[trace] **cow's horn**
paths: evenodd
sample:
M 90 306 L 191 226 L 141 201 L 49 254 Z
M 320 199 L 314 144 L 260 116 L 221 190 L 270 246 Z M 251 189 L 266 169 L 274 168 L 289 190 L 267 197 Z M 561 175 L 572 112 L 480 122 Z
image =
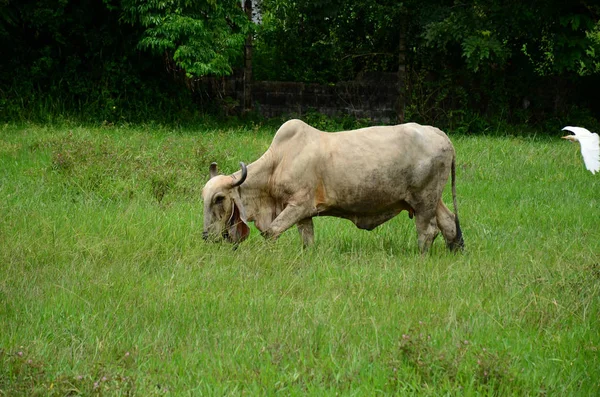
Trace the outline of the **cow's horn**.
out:
M 236 182 L 232 185 L 232 187 L 236 187 L 241 185 L 246 179 L 247 175 L 247 169 L 246 165 L 242 162 L 240 162 L 241 170 L 242 174 L 240 180 Z
M 217 164 L 216 162 L 212 162 L 209 167 L 209 170 L 210 178 L 213 178 L 218 175 Z

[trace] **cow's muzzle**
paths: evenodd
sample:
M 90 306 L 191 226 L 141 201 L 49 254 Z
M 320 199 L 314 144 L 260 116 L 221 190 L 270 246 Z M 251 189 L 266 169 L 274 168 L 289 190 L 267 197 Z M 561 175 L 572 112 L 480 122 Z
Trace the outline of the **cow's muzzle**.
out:
M 203 240 L 206 241 L 216 242 L 218 239 L 213 233 L 212 238 L 210 233 L 206 231 L 203 231 L 202 236 Z M 229 235 L 228 231 L 224 231 L 221 235 L 222 239 L 229 242 L 233 242 Z

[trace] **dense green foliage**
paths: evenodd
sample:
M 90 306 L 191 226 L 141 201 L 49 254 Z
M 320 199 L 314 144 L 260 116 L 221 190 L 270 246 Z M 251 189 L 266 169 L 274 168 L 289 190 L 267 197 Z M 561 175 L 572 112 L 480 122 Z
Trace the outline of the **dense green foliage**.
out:
M 578 122 L 592 128 L 598 124 L 593 116 L 600 111 L 596 93 L 600 87 L 600 6 L 586 0 L 557 0 L 532 2 L 489 0 L 462 2 L 454 0 L 360 1 L 320 0 L 263 0 L 259 2 L 262 21 L 259 25 L 249 22 L 239 0 L 216 1 L 212 0 L 85 0 L 0 0 L 0 119 L 51 117 L 57 114 L 78 113 L 93 121 L 119 122 L 152 118 L 164 121 L 191 119 L 198 112 L 199 76 L 227 76 L 244 66 L 244 39 L 251 33 L 254 38 L 254 78 L 327 83 L 358 78 L 370 72 L 396 72 L 406 66 L 406 118 L 454 129 L 476 123 L 470 130 L 485 130 L 491 121 L 555 126 Z
M 0 125 L 0 352 L 0 396 L 137 395 L 383 395 L 594 396 L 600 391 L 600 230 L 597 226 L 600 179 L 586 171 L 576 146 L 559 139 L 517 137 L 518 131 L 508 130 L 498 136 L 452 136 L 458 154 L 457 171 L 458 202 L 467 250 L 457 255 L 449 253 L 440 237 L 426 257 L 418 255 L 414 222 L 404 213 L 370 232 L 358 230 L 350 221 L 326 217 L 315 219 L 316 244 L 303 251 L 297 230 L 288 230 L 276 243 L 265 242 L 256 230 L 236 251 L 230 245 L 203 243 L 201 189 L 207 179 L 209 161 L 217 160 L 225 173 L 237 170 L 239 160 L 250 162 L 266 151 L 275 129 L 262 126 L 219 128 L 202 123 L 188 129 L 171 129 L 155 125 L 87 127 L 76 125 Z
M 145 30 L 138 46 L 143 49 L 149 49 L 159 55 L 165 54 L 170 59 L 189 76 L 226 75 L 232 73 L 232 64 L 241 57 L 240 50 L 246 36 L 250 31 L 250 22 L 236 0 L 218 1 L 172 0 L 167 2 L 159 0 L 127 0 L 122 2 L 122 9 L 126 16 L 125 20 L 134 24 L 139 23 Z
M 406 18 L 405 23 L 406 4 L 388 0 L 375 2 L 369 1 L 352 2 L 329 0 L 314 1 L 304 0 L 297 1 L 263 0 L 261 6 L 264 21 L 257 40 L 256 67 L 257 78 L 262 79 L 318 82 L 327 82 L 352 79 L 363 72 L 372 71 L 389 71 L 394 72 L 398 70 L 398 45 L 399 35 L 402 29 L 406 30 L 415 23 Z
M 111 122 L 152 117 L 157 120 L 166 121 L 186 117 L 185 112 L 193 109 L 192 94 L 178 76 L 182 73 L 197 75 L 230 73 L 235 62 L 241 59 L 241 47 L 249 24 L 237 1 L 127 1 L 99 0 L 75 1 L 66 0 L 26 1 L 3 0 L 0 10 L 0 50 L 2 54 L 0 73 L 0 109 L 2 118 L 48 116 L 76 111 L 89 115 L 89 119 Z

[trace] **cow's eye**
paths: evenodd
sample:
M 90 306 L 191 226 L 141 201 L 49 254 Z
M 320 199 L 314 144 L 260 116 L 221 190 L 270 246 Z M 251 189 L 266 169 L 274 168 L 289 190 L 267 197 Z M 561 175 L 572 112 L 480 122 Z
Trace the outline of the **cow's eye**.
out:
M 216 204 L 222 204 L 225 198 L 225 196 L 221 195 L 219 195 L 215 197 L 214 202 Z

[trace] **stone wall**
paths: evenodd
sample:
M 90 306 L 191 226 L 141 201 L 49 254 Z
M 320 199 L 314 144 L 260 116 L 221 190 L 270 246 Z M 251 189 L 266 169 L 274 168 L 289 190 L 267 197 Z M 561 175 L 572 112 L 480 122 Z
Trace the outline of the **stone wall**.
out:
M 254 110 L 266 117 L 283 116 L 301 116 L 307 112 L 314 111 L 330 116 L 349 115 L 359 118 L 367 118 L 380 123 L 392 123 L 397 122 L 399 96 L 397 74 L 393 73 L 377 73 L 364 76 L 358 80 L 327 85 L 290 82 L 254 81 L 251 86 L 252 101 Z M 208 97 L 219 98 L 224 105 L 230 107 L 235 106 L 239 111 L 244 99 L 244 87 L 242 79 L 237 77 L 213 81 Z
M 397 117 L 398 97 L 398 87 L 395 74 L 381 75 L 348 82 L 341 82 L 334 85 L 311 84 L 288 82 L 254 82 L 252 86 L 252 95 L 254 109 L 264 116 L 269 117 L 290 114 L 301 115 L 309 111 L 316 111 L 329 116 L 348 115 L 359 118 L 368 118 L 378 122 L 388 123 L 396 121 Z

